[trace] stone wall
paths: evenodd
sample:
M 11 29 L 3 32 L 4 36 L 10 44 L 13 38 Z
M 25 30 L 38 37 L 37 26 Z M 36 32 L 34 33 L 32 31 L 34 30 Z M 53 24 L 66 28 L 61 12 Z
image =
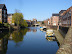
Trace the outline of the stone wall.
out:
M 63 43 L 58 50 L 56 54 L 72 54 L 72 27 L 70 27 L 66 35 Z
M 65 39 L 65 37 L 69 29 L 69 27 L 63 27 L 59 26 L 59 31 L 62 35 Z

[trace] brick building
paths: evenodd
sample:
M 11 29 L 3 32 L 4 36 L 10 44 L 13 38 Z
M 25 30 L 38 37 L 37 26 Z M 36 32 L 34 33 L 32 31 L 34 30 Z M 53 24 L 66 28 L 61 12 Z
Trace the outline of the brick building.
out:
M 44 20 L 44 24 L 47 25 L 48 25 L 48 20 Z
M 48 23 L 49 26 L 50 24 L 50 20 L 49 18 L 47 23 Z
M 61 10 L 59 13 L 59 24 L 61 27 L 62 23 L 62 16 L 63 12 L 67 11 L 65 10 Z
M 51 25 L 56 26 L 58 25 L 59 21 L 59 14 L 52 14 L 51 21 Z
M 1 24 L 6 23 L 7 23 L 7 9 L 5 5 L 6 4 L 0 4 L 0 23 L 3 23 Z
M 72 7 L 68 8 L 64 13 L 63 11 L 62 18 L 62 26 L 66 26 L 67 27 L 72 26 Z
M 12 18 L 13 14 L 8 14 L 8 23 L 11 24 L 12 24 Z
M 35 25 L 37 23 L 37 19 L 34 18 L 33 21 Z
M 26 21 L 29 27 L 30 25 L 31 27 L 31 20 L 26 20 Z

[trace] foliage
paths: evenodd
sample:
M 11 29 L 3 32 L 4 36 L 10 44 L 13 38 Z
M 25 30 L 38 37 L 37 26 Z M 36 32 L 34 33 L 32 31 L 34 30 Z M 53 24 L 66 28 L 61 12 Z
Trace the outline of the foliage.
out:
M 4 25 L 0 23 L 0 27 L 3 27 Z
M 23 20 L 23 24 L 22 22 L 21 26 L 26 27 L 28 27 L 28 25 L 26 21 L 27 20 Z
M 3 23 L 1 22 L 0 22 L 1 25 Z
M 23 37 L 26 33 L 28 29 L 22 29 L 19 31 L 15 31 L 12 33 L 12 37 L 15 43 L 16 42 L 17 43 L 23 41 Z
M 44 24 L 44 21 L 41 23 Z
M 4 23 L 4 26 L 9 27 L 10 27 L 10 24 L 8 23 Z
M 23 14 L 21 13 L 17 13 L 17 12 L 12 16 L 13 20 L 12 18 L 12 23 L 15 23 L 18 27 L 21 26 L 27 27 L 28 26 L 26 22 L 23 18 Z

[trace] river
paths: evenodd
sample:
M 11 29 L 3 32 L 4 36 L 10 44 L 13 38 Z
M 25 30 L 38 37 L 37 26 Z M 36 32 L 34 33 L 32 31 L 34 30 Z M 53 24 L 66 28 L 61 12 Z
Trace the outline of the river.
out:
M 30 27 L 28 28 L 22 29 L 18 31 L 9 32 L 7 33 L 8 32 L 2 33 L 0 33 L 0 54 L 56 54 L 57 50 L 59 49 L 58 42 L 54 40 L 50 39 L 50 41 L 48 37 L 46 39 L 45 36 L 46 32 L 44 32 L 40 31 L 39 27 Z

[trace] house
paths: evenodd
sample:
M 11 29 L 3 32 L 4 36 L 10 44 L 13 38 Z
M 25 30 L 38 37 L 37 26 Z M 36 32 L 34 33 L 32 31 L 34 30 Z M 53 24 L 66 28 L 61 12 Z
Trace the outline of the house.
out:
M 48 25 L 48 21 L 47 23 L 48 20 L 44 20 L 44 24 L 47 25 Z
M 34 18 L 31 22 L 31 25 L 33 25 L 37 23 L 37 19 Z
M 63 11 L 62 18 L 62 26 L 63 26 L 67 27 L 72 26 L 72 6 L 69 8 L 64 12 Z
M 35 24 L 37 23 L 37 19 L 34 18 L 33 21 L 34 25 Z
M 48 19 L 48 25 L 50 25 L 50 19 Z
M 52 16 L 50 19 L 50 25 L 52 25 Z
M 26 21 L 29 27 L 30 25 L 31 27 L 31 20 L 26 20 Z
M 0 4 L 0 23 L 3 23 L 1 24 L 6 23 L 7 23 L 7 9 L 5 5 L 6 4 Z
M 62 16 L 63 12 L 67 11 L 65 10 L 61 10 L 59 13 L 59 24 L 61 27 L 62 23 Z
M 11 25 L 15 23 L 11 22 L 14 20 L 12 18 L 13 14 L 8 14 L 8 19 L 7 19 L 9 24 Z
M 59 14 L 55 14 L 57 13 L 53 14 L 52 13 L 51 21 L 51 25 L 56 26 L 58 25 L 59 21 Z

